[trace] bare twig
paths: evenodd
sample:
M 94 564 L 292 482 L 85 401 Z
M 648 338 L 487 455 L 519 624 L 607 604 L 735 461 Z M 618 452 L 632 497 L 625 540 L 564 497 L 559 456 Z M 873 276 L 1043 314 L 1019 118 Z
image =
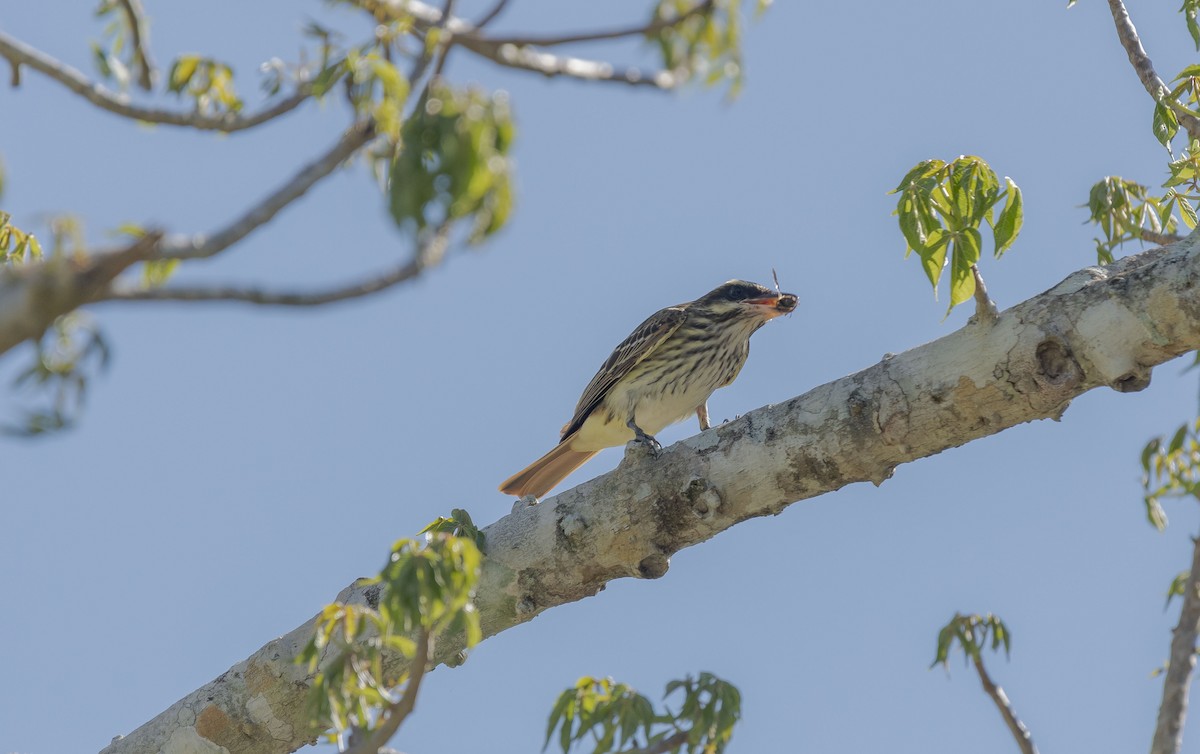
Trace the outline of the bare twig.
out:
M 1181 750 L 1183 728 L 1188 704 L 1189 689 L 1196 663 L 1196 647 L 1197 637 L 1200 632 L 1200 539 L 1194 539 L 1193 563 L 1182 596 L 1182 606 L 1179 622 L 1174 630 L 1170 648 L 1170 655 L 1164 681 L 1163 692 L 1150 754 L 1176 754 Z
M 251 287 L 223 286 L 179 286 L 145 289 L 112 289 L 98 296 L 97 301 L 115 300 L 126 301 L 181 301 L 238 302 L 269 306 L 310 307 L 358 298 L 382 291 L 417 277 L 424 271 L 441 263 L 448 245 L 448 227 L 443 226 L 421 248 L 412 260 L 391 269 L 356 282 L 321 291 L 303 292 L 274 292 Z
M 293 94 L 253 114 L 245 115 L 234 113 L 211 115 L 195 112 L 181 112 L 131 104 L 125 98 L 90 80 L 78 70 L 0 31 L 0 56 L 8 60 L 13 69 L 13 84 L 19 83 L 19 67 L 25 65 L 55 80 L 101 109 L 138 121 L 230 133 L 261 125 L 293 110 L 311 96 L 311 86 L 306 83 L 299 84 Z
M 427 630 L 422 629 L 417 639 L 415 652 L 410 667 L 404 692 L 400 699 L 388 707 L 386 718 L 370 737 L 357 744 L 350 747 L 344 754 L 377 754 L 391 738 L 414 709 L 419 688 L 429 662 L 430 652 L 430 637 Z
M 1194 139 L 1200 138 L 1200 121 L 1189 113 L 1183 106 L 1168 95 L 1170 90 L 1156 72 L 1152 63 L 1141 42 L 1122 0 L 1109 0 L 1109 5 L 1119 39 L 1139 79 L 1146 90 L 1156 102 L 1163 101 L 1176 112 L 1179 122 L 1189 134 L 1189 138 Z
M 976 304 L 976 312 L 975 316 L 978 322 L 987 325 L 995 322 L 998 316 L 998 308 L 994 301 L 990 298 L 985 284 L 977 265 L 973 263 L 971 270 L 975 284 L 974 296 Z
M 262 200 L 234 222 L 209 236 L 199 236 L 183 241 L 170 241 L 163 244 L 158 259 L 187 259 L 211 257 L 221 252 L 273 218 L 276 214 L 305 193 L 315 184 L 330 174 L 358 150 L 370 142 L 374 135 L 374 124 L 368 121 L 355 124 L 325 153 L 304 167 L 291 179 Z
M 138 84 L 144 91 L 152 91 L 156 69 L 149 54 L 148 28 L 146 23 L 144 10 L 140 0 L 118 0 L 119 5 L 125 15 L 131 38 L 134 60 L 138 78 Z
M 424 74 L 429 64 L 435 55 L 439 57 L 438 72 L 443 68 L 445 59 L 457 38 L 452 34 L 441 35 L 452 16 L 456 0 L 445 0 L 437 21 L 424 32 L 426 36 L 431 33 L 436 33 L 447 38 L 440 40 L 435 48 L 431 49 L 428 44 L 423 45 L 423 50 L 416 60 L 408 78 L 409 84 L 415 84 Z
M 1140 233 L 1141 239 L 1150 243 L 1165 246 L 1179 242 L 1183 237 L 1175 234 L 1161 233 L 1147 229 L 1143 229 Z
M 544 47 L 592 41 L 599 41 L 655 34 L 664 29 L 675 26 L 694 16 L 710 13 L 715 5 L 715 0 L 704 0 L 680 15 L 670 18 L 658 18 L 649 23 L 597 32 L 540 36 L 484 37 L 473 31 L 469 36 L 497 45 L 533 46 Z
M 1003 689 L 993 682 L 987 672 L 980 655 L 976 653 L 972 659 L 985 691 L 995 704 L 1023 754 L 1037 754 L 1038 750 L 1033 742 L 1030 731 L 1016 715 Z
M 663 754 L 678 748 L 688 741 L 688 731 L 679 731 L 653 745 L 640 749 L 628 750 L 621 754 Z
M 474 24 L 474 28 L 478 30 L 482 29 L 495 20 L 507 7 L 510 0 L 498 0 L 494 6 L 478 20 Z

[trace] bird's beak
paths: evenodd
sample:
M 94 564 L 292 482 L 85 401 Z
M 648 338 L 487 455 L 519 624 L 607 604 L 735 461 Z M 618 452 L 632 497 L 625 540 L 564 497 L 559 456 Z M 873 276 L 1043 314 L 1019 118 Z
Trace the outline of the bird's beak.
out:
M 747 299 L 746 303 L 764 308 L 763 313 L 768 319 L 795 311 L 798 301 L 797 296 L 789 293 L 781 293 L 754 299 Z

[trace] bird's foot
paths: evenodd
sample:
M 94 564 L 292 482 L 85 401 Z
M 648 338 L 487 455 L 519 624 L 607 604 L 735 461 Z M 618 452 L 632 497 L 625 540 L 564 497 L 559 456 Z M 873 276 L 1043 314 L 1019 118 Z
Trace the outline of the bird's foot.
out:
M 536 495 L 528 494 L 517 499 L 512 506 L 512 512 L 514 513 L 523 508 L 536 506 L 540 502 Z
M 643 456 L 656 457 L 661 449 L 661 445 L 657 439 L 645 432 L 631 420 L 627 425 L 633 431 L 635 436 L 633 440 L 628 443 L 626 447 L 626 456 L 628 459 L 631 455 L 638 456 Z

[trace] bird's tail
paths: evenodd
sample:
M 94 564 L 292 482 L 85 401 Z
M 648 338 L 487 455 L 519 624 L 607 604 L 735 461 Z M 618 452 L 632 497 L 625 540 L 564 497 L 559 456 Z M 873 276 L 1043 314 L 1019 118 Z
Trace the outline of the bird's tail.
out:
M 595 455 L 599 451 L 578 451 L 570 449 L 570 435 L 543 456 L 502 483 L 499 489 L 504 493 L 518 496 L 533 495 L 540 498 L 548 492 L 567 476 Z

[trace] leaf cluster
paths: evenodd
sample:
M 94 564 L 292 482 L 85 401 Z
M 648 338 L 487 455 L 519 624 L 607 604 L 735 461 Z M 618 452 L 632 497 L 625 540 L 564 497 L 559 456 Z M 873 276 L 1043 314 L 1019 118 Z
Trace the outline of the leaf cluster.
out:
M 482 532 L 473 522 L 469 513 L 465 509 L 454 508 L 449 517 L 439 517 L 421 530 L 420 534 L 443 533 L 471 540 L 481 552 L 486 555 L 485 536 Z
M 652 702 L 625 684 L 586 676 L 560 694 L 549 716 L 543 752 L 558 731 L 557 740 L 563 754 L 590 738 L 592 754 L 627 751 L 631 745 L 640 750 L 718 754 L 724 750 L 741 715 L 741 694 L 734 685 L 704 671 L 698 677 L 672 681 L 666 687 L 664 699 L 683 696 L 678 711 L 672 711 L 665 705 L 661 711 L 656 711 Z
M 649 42 L 657 46 L 662 57 L 664 67 L 681 76 L 698 78 L 707 86 L 714 86 L 724 81 L 729 82 L 728 97 L 736 97 L 744 83 L 742 44 L 741 0 L 706 0 L 700 12 L 693 12 L 698 6 L 690 0 L 660 0 L 653 11 L 653 21 L 660 25 L 646 36 Z M 762 12 L 770 4 L 768 0 L 758 0 L 758 11 Z M 685 15 L 689 16 L 680 22 L 673 22 Z
M 51 396 L 47 406 L 25 410 L 20 423 L 0 425 L 0 433 L 16 436 L 34 436 L 73 427 L 82 412 L 91 375 L 101 372 L 109 366 L 111 355 L 109 346 L 92 318 L 85 312 L 79 310 L 58 317 L 51 328 L 36 342 L 34 358 L 30 366 L 18 373 L 13 382 L 14 388 L 34 390 Z
M 1164 437 L 1156 437 L 1148 442 L 1141 453 L 1142 479 L 1147 519 L 1156 529 L 1163 530 L 1169 522 L 1160 501 L 1164 497 L 1178 498 L 1190 497 L 1200 501 L 1200 418 L 1180 425 L 1168 441 L 1164 441 Z
M 1175 214 L 1176 207 L 1189 227 L 1195 225 L 1195 212 L 1190 201 L 1172 188 L 1161 197 L 1149 195 L 1147 186 L 1115 176 L 1107 176 L 1091 188 L 1086 206 L 1089 212 L 1089 221 L 1100 227 L 1103 237 L 1095 239 L 1098 264 L 1110 264 L 1113 260 L 1113 251 L 1120 245 L 1133 240 L 1140 240 L 1145 230 L 1161 233 L 1174 233 L 1178 226 Z
M 168 92 L 193 99 L 195 112 L 207 115 L 214 115 L 239 112 L 244 104 L 235 91 L 232 68 L 227 64 L 196 54 L 189 54 L 178 57 L 171 66 L 168 78 Z
M 948 658 L 955 644 L 961 648 L 964 654 L 964 660 L 980 662 L 982 649 L 989 644 L 992 651 L 996 651 L 1002 647 L 1008 657 L 1011 644 L 1011 633 L 1000 618 L 990 613 L 983 615 L 976 614 L 966 615 L 957 612 L 952 619 L 939 632 L 935 658 L 929 668 L 941 665 L 948 669 Z
M 950 266 L 950 309 L 972 298 L 976 289 L 972 268 L 979 261 L 983 241 L 980 229 L 985 221 L 991 229 L 994 241 L 994 256 L 998 259 L 1015 242 L 1023 223 L 1023 203 L 1021 191 L 1011 178 L 1005 177 L 1003 187 L 995 173 L 983 159 L 975 156 L 961 156 L 950 162 L 934 159 L 923 161 L 910 170 L 891 193 L 900 195 L 895 214 L 907 245 L 906 254 L 916 252 L 935 293 L 944 268 Z
M 313 638 L 298 655 L 295 662 L 306 665 L 315 675 L 309 701 L 309 713 L 319 725 L 332 727 L 331 740 L 337 740 L 349 730 L 371 732 L 385 719 L 388 707 L 396 702 L 398 687 L 409 682 L 409 662 L 417 655 L 417 641 L 431 642 L 447 632 L 461 634 L 466 647 L 474 646 L 482 637 L 473 599 L 483 557 L 471 538 L 431 531 L 420 540 L 404 539 L 397 541 L 379 575 L 362 583 L 381 586 L 377 606 L 338 603 L 328 604 L 318 616 Z
M 400 227 L 414 229 L 418 233 L 464 218 L 471 218 L 470 242 L 480 242 L 504 226 L 513 208 L 512 166 L 508 155 L 516 131 L 504 92 L 486 93 L 476 89 L 457 89 L 435 82 L 401 129 L 399 151 L 391 166 L 388 182 L 389 203 L 392 217 Z
M 107 20 L 102 32 L 103 42 L 91 42 L 94 65 L 102 77 L 117 84 L 121 91 L 127 91 L 135 74 L 145 87 L 149 86 L 150 72 L 141 70 L 142 62 L 137 59 L 137 52 L 133 45 L 134 31 L 131 25 L 135 22 L 120 6 L 116 0 L 101 0 L 95 11 L 95 17 Z
M 41 244 L 34 234 L 23 231 L 11 223 L 11 215 L 6 212 L 0 211 L 0 264 L 6 267 L 18 266 L 33 261 L 40 260 L 43 256 Z

